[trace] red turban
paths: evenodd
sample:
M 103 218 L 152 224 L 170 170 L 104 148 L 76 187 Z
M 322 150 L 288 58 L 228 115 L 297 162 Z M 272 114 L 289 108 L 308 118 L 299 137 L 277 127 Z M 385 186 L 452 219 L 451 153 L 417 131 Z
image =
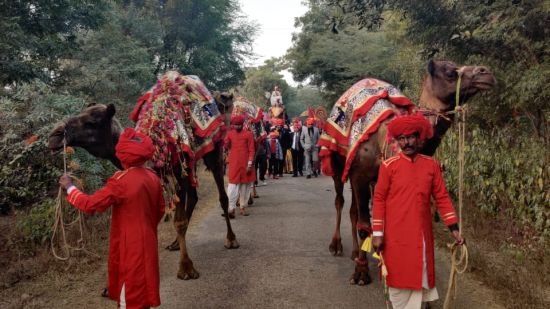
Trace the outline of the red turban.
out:
M 315 119 L 310 117 L 311 118 L 307 118 L 306 123 L 306 125 L 313 125 L 315 123 Z
M 239 114 L 240 115 L 232 115 L 230 121 L 231 125 L 243 125 L 244 121 L 245 121 L 245 117 L 244 116 Z
M 155 150 L 151 139 L 142 133 L 136 131 L 132 128 L 127 128 L 121 135 L 115 148 L 116 156 L 121 162 L 124 168 L 143 165 L 144 163 L 152 158 Z
M 272 120 L 272 124 L 275 126 L 283 126 L 284 124 L 284 119 L 279 118 L 275 118 Z
M 388 124 L 387 127 L 390 137 L 395 138 L 401 135 L 409 135 L 418 132 L 419 134 L 419 139 L 424 140 L 433 137 L 433 129 L 430 123 L 422 114 L 418 114 L 397 117 Z

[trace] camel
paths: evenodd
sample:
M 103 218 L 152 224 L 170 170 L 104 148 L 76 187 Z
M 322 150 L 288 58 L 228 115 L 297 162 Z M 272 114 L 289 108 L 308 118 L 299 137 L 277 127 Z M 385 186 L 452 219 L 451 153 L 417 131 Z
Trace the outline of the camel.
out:
M 485 66 L 458 66 L 454 63 L 449 61 L 435 61 L 431 60 L 428 64 L 421 90 L 420 103 L 415 109 L 423 113 L 434 127 L 434 136 L 425 142 L 421 153 L 430 156 L 434 154 L 444 135 L 451 125 L 454 117 L 452 112 L 455 108 L 455 96 L 459 74 L 461 74 L 460 95 L 460 102 L 463 103 L 478 93 L 493 88 L 496 83 L 494 76 Z M 386 124 L 393 118 L 389 117 L 381 122 L 377 130 L 364 141 L 359 144 L 354 157 L 349 159 L 351 163 L 348 174 L 352 191 L 352 201 L 350 211 L 350 217 L 353 237 L 351 258 L 357 262 L 354 272 L 349 283 L 363 285 L 371 282 L 365 253 L 359 250 L 358 234 L 360 239 L 365 239 L 371 232 L 369 201 L 371 197 L 371 186 L 375 184 L 380 164 L 388 155 Z M 328 250 L 334 255 L 341 255 L 343 250 L 340 232 L 340 225 L 344 200 L 343 193 L 344 181 L 342 177 L 346 162 L 346 157 L 336 151 L 329 153 L 329 163 L 332 168 L 335 191 L 336 225 Z M 400 109 L 393 105 L 398 110 Z
M 78 115 L 66 119 L 52 130 L 49 136 L 48 146 L 54 153 L 63 149 L 63 139 L 65 138 L 66 146 L 80 147 L 86 150 L 95 157 L 106 159 L 112 162 L 116 167 L 121 168 L 121 164 L 115 155 L 115 146 L 123 129 L 114 115 L 116 111 L 114 104 L 91 104 Z M 177 196 L 174 223 L 177 234 L 176 242 L 169 246 L 170 249 L 180 249 L 179 267 L 177 277 L 184 280 L 199 278 L 199 272 L 194 268 L 193 263 L 187 252 L 185 235 L 195 206 L 198 200 L 197 191 L 190 178 L 183 176 L 181 163 L 171 167 L 177 182 L 176 191 Z M 212 172 L 218 191 L 220 204 L 226 218 L 227 232 L 223 247 L 229 249 L 238 249 L 239 244 L 232 229 L 228 214 L 228 197 L 226 193 L 224 184 L 223 153 L 223 144 L 216 141 L 212 150 L 205 153 L 202 158 L 208 170 Z M 232 111 L 233 95 L 226 93 L 215 93 L 213 96 L 216 104 L 208 108 L 217 108 L 224 117 Z M 187 174 L 195 167 L 187 166 Z M 160 176 L 163 172 L 162 170 L 156 169 Z

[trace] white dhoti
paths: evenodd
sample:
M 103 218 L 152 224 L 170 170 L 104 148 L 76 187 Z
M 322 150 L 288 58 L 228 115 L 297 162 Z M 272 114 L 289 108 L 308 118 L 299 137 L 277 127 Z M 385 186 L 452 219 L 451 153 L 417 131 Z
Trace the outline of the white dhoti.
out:
M 422 286 L 422 290 L 402 289 L 389 287 L 389 297 L 392 304 L 393 309 L 421 309 L 422 303 L 425 302 L 435 301 L 439 298 L 438 293 L 436 287 L 429 288 L 428 282 L 427 265 L 426 258 L 425 241 L 423 244 L 423 263 Z
M 250 183 L 234 184 L 229 183 L 227 191 L 229 200 L 229 212 L 233 212 L 235 210 L 237 201 L 240 197 L 240 209 L 244 209 L 248 202 L 250 195 L 250 191 L 251 185 Z

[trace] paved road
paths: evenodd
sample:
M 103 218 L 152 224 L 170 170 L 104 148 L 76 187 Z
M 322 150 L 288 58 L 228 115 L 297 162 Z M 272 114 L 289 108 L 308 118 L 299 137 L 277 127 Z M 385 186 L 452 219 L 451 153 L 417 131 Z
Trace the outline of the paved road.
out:
M 334 226 L 335 212 L 333 204 L 334 194 L 331 177 L 324 177 L 309 179 L 286 176 L 282 179 L 270 181 L 268 186 L 258 188 L 259 198 L 251 208 L 249 217 L 238 216 L 232 223 L 241 247 L 236 250 L 227 250 L 222 246 L 226 228 L 218 208 L 210 208 L 189 231 L 188 244 L 191 256 L 201 276 L 198 280 L 183 281 L 176 279 L 177 253 L 161 252 L 161 292 L 162 308 L 385 308 L 381 285 L 377 277 L 377 271 L 371 268 L 371 276 L 376 279 L 368 286 L 352 286 L 347 282 L 354 266 L 349 257 L 351 250 L 350 222 L 347 215 L 351 192 L 346 188 L 346 206 L 342 229 L 345 257 L 334 257 L 329 254 L 328 247 Z M 499 308 L 492 301 L 492 295 L 487 296 L 480 285 L 474 282 L 462 291 L 456 308 Z M 449 263 L 445 256 L 437 256 L 441 260 L 437 267 L 438 284 L 441 297 L 445 289 L 448 270 L 443 266 Z M 441 307 L 441 300 L 435 307 Z M 471 289 L 475 294 L 466 292 Z

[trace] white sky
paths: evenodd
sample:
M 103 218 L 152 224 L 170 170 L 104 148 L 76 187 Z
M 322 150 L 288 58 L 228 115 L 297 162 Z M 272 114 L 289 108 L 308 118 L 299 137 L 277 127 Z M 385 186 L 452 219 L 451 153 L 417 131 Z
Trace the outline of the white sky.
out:
M 302 0 L 240 0 L 242 11 L 247 15 L 249 19 L 254 21 L 260 26 L 253 46 L 257 59 L 251 61 L 251 64 L 255 66 L 263 64 L 264 60 L 274 57 L 278 57 L 283 56 L 292 44 L 292 33 L 298 31 L 294 27 L 294 18 L 301 16 L 307 11 L 307 6 L 302 4 Z M 289 72 L 283 72 L 288 83 L 292 85 L 296 85 Z

